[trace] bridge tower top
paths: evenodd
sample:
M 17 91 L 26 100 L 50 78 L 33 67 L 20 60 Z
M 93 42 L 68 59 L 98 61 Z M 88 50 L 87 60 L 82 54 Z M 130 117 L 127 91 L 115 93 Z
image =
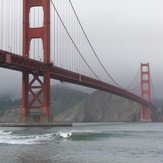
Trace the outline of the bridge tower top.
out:
M 150 102 L 151 102 L 151 98 L 150 85 L 150 72 L 149 63 L 145 64 L 142 64 L 141 62 L 141 97 L 145 99 Z
M 44 62 L 46 63 L 50 63 L 50 0 L 23 0 L 23 56 L 25 57 L 29 57 L 29 53 L 30 45 L 31 40 L 37 38 L 41 38 L 43 43 L 44 55 Z M 30 10 L 33 7 L 39 7 L 40 5 L 43 9 L 44 13 L 44 23 L 43 27 L 34 28 L 30 28 L 29 16 Z

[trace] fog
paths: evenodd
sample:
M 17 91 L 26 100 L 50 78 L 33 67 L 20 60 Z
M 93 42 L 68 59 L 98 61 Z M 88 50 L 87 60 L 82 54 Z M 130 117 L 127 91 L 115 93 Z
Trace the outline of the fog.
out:
M 141 63 L 150 63 L 150 68 L 153 82 L 155 89 L 155 94 L 159 97 L 163 97 L 163 57 L 163 19 L 162 21 L 163 13 L 163 1 L 159 0 L 92 0 L 81 0 L 73 0 L 74 5 L 80 19 L 87 33 L 99 56 L 102 62 L 106 67 L 109 72 L 116 81 L 121 85 L 125 87 L 130 83 L 134 77 Z
M 163 98 L 163 29 L 163 1 L 161 0 L 93 0 L 72 0 L 73 5 L 88 36 L 100 59 L 108 71 L 111 75 L 116 81 L 116 82 L 125 87 L 132 81 L 141 63 L 150 63 L 150 68 L 155 91 L 157 98 Z M 0 86 L 0 94 L 3 95 L 9 93 L 19 96 L 21 93 L 21 73 L 11 71 L 0 68 L 1 83 Z M 52 81 L 52 85 L 56 82 Z

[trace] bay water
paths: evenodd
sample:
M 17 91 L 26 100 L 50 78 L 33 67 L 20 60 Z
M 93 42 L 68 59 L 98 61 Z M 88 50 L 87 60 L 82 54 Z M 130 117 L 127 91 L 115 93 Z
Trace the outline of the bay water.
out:
M 0 127 L 0 163 L 163 163 L 163 123 L 74 123 L 72 127 L 51 127 L 42 128 L 44 127 L 32 128 L 8 128 Z

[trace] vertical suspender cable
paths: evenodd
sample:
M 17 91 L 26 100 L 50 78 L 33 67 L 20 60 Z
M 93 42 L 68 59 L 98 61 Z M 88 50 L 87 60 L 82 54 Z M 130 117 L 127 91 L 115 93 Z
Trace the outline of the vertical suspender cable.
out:
M 33 54 L 35 57 L 35 39 L 33 39 L 31 41 L 30 47 L 31 55 Z M 33 27 L 35 27 L 35 7 L 33 7 L 33 12 L 32 16 L 33 20 Z M 40 57 L 39 53 L 37 57 L 39 58 L 40 61 Z M 33 44 L 33 49 L 32 46 L 32 42 Z M 31 7 L 31 9 L 32 9 L 32 8 Z M 32 11 L 31 10 L 31 12 L 32 12 Z M 33 40 L 33 43 L 32 41 Z
M 14 28 L 13 15 L 13 6 L 12 2 L 14 1 L 11 1 L 11 26 L 10 28 L 11 30 L 10 29 L 11 33 L 10 38 L 11 42 L 10 40 L 11 48 L 11 52 L 15 52 L 13 51 L 14 49 L 13 40 Z M 11 29 L 11 27 L 12 27 L 12 28 Z
M 70 71 L 72 67 L 72 53 L 73 45 L 70 41 L 70 60 L 69 58 L 70 64 Z M 72 34 L 72 26 L 71 28 L 72 18 L 72 14 L 70 10 L 70 19 L 69 26 L 69 30 Z M 71 37 L 72 35 L 71 33 Z
M 71 0 L 69 0 L 71 6 L 78 21 L 80 26 L 81 26 L 81 28 L 90 46 L 92 50 L 99 62 L 102 67 L 106 73 L 112 80 L 115 84 L 121 88 L 121 86 L 113 79 L 104 66 L 98 57 L 92 45 L 89 40 L 87 35 L 86 34 L 84 29 L 80 21 L 74 8 L 72 4 Z
M 73 45 L 73 72 L 75 69 L 75 47 Z M 75 32 L 75 20 L 73 15 L 73 35 L 75 43 L 76 43 Z
M 72 31 L 71 29 L 72 33 L 71 31 L 72 40 L 73 38 L 73 15 L 71 13 L 71 27 Z M 73 72 L 73 43 L 72 45 L 72 53 L 71 56 L 72 54 L 71 62 L 71 67 Z
M 156 96 L 154 87 L 153 82 L 152 75 L 150 75 L 151 79 L 151 83 L 153 95 L 154 102 L 155 106 L 157 104 L 156 99 L 157 99 Z
M 72 72 L 74 68 L 74 59 L 73 61 L 74 57 L 74 45 L 72 43 Z M 74 23 L 73 15 L 72 13 L 72 20 L 71 24 L 72 28 L 72 35 L 73 41 L 74 39 L 74 26 L 73 21 Z M 75 42 L 76 41 L 74 41 L 74 42 Z
M 6 21 L 4 28 L 5 26 L 5 31 L 6 35 L 5 38 L 6 36 L 5 41 L 5 46 L 4 50 L 8 50 L 7 47 L 8 33 L 8 27 L 7 23 L 8 25 L 8 20 L 6 12 L 6 10 L 4 10 L 4 19 L 6 20 L 5 23 Z M 4 1 L 4 4 L 6 8 L 6 1 Z
M 3 35 L 4 31 L 3 30 L 3 23 L 0 25 L 0 38 L 1 36 L 0 43 L 0 48 L 3 49 L 3 41 L 1 40 L 4 40 Z M 5 7 L 2 7 L 0 13 L 0 20 L 3 22 L 4 22 L 3 17 L 3 8 Z M 0 6 L 3 6 L 3 1 L 0 1 Z
M 100 79 L 93 70 L 87 62 L 86 60 L 81 53 L 75 43 L 73 39 L 65 25 L 60 15 L 59 14 L 59 13 L 56 8 L 52 0 L 50 0 L 53 6 L 54 10 L 56 10 L 56 12 L 59 18 L 61 23 L 63 26 L 63 27 L 65 30 L 72 43 L 82 58 L 82 59 L 87 65 L 92 72 L 97 78 L 97 79 L 101 81 Z
M 66 36 L 66 32 L 65 34 L 66 46 L 65 52 L 66 58 L 66 63 L 67 63 L 66 67 L 68 70 L 68 62 L 67 64 L 68 58 L 68 37 Z M 68 28 L 68 16 L 69 18 L 68 9 L 68 4 L 66 0 L 66 10 L 65 8 L 66 12 L 66 25 Z
M 136 79 L 140 73 L 140 67 L 139 65 L 138 72 L 137 70 L 136 74 L 131 82 L 132 83 L 129 83 L 127 87 L 126 86 L 125 90 L 129 90 L 130 91 L 132 89 L 133 91 L 132 87 L 131 89 L 130 88 L 136 80 Z
M 40 40 L 37 40 L 37 53 L 40 54 L 43 62 L 44 58 L 43 60 L 42 56 L 43 58 L 42 54 L 42 50 L 40 46 L 41 43 Z M 40 26 L 40 22 L 42 21 L 38 20 L 41 18 L 39 16 L 41 15 L 42 16 L 40 12 L 40 8 L 37 8 L 36 12 L 37 11 L 36 17 L 37 16 L 36 18 L 37 22 L 37 26 L 41 27 Z
M 57 39 L 56 43 L 57 53 L 57 59 L 56 63 L 58 67 L 59 66 L 58 62 L 59 63 L 58 57 L 59 53 L 59 41 L 58 36 L 59 32 L 58 27 L 59 29 L 58 24 L 58 18 L 55 10 L 56 20 L 56 29 L 57 27 L 56 35 Z M 56 1 L 57 4 L 56 4 L 58 8 L 58 1 Z
M 77 42 L 76 39 L 76 29 L 75 18 L 73 18 L 74 20 L 74 38 L 75 42 Z M 74 70 L 72 71 L 75 71 L 75 57 L 76 59 L 75 54 L 75 46 L 74 48 Z
M 14 37 L 15 29 L 15 25 L 16 21 L 14 21 L 14 1 L 12 1 L 12 27 L 13 25 L 12 34 L 12 50 L 14 54 L 15 52 L 15 46 Z
M 79 35 L 80 31 L 79 30 L 79 26 L 77 26 L 77 45 L 80 50 L 79 43 Z M 79 67 L 78 60 L 78 53 L 76 51 L 76 70 L 77 68 L 76 72 L 78 72 L 78 65 Z
M 61 25 L 60 23 L 60 65 L 62 68 L 62 34 L 61 36 L 62 32 Z M 60 14 L 61 16 L 62 4 L 62 0 L 60 0 Z
M 22 18 L 23 12 L 22 7 L 18 8 L 21 10 L 18 10 L 18 14 L 20 14 L 18 16 L 19 18 L 17 30 L 18 38 L 18 43 L 17 41 L 18 46 L 17 44 L 19 51 L 20 55 L 22 52 L 22 43 L 23 39 L 22 41 L 22 36 L 19 32 L 19 28 L 21 28 L 21 30 L 23 29 L 22 25 L 23 23 L 22 22 Z M 21 2 L 22 2 L 22 1 L 21 0 Z M 18 1 L 18 3 L 19 3 L 19 2 Z M 18 7 L 18 4 L 17 5 Z M 23 32 L 21 32 L 21 33 L 22 33 Z
M 10 2 L 11 4 L 10 0 L 9 0 L 9 4 L 8 2 L 7 4 L 9 8 L 8 13 L 8 25 L 7 23 L 8 27 L 8 36 L 7 49 L 10 53 L 11 51 L 10 38 L 10 31 L 11 23 L 10 16 L 11 18 L 10 14 L 11 10 L 11 6 Z M 6 13 L 7 15 L 7 12 Z
M 62 50 L 62 68 L 64 68 L 64 56 L 65 58 L 64 53 L 64 30 L 62 27 L 62 33 L 61 31 L 62 38 L 61 36 Z M 62 1 L 61 10 L 62 19 L 64 22 L 64 4 L 63 0 Z
M 52 52 L 50 53 L 54 53 L 54 55 L 52 59 L 53 59 L 53 62 L 56 67 L 57 57 L 57 51 L 56 42 L 57 38 L 57 34 L 56 30 L 57 32 L 56 24 L 57 20 L 56 22 L 56 15 L 54 10 L 54 14 L 50 14 L 55 16 L 52 17 L 51 15 L 51 19 L 53 23 L 53 27 L 52 27 L 54 30 L 53 36 L 50 38 L 52 38 L 54 42 L 53 43 L 51 42 L 52 45 L 51 46 Z M 53 17 L 53 21 L 52 19 Z M 51 11 L 52 13 L 52 10 Z
M 20 19 L 19 21 L 20 17 L 19 19 L 20 12 L 20 8 L 21 7 L 17 8 L 18 7 L 17 3 L 18 3 L 16 0 L 15 5 L 15 19 L 17 17 L 16 25 L 15 34 L 16 38 L 15 39 L 16 53 L 21 54 L 22 56 L 22 52 L 20 52 L 19 45 L 18 46 L 19 42 L 19 36 L 18 29 L 22 27 L 19 27 L 19 23 Z
M 15 3 L 17 3 L 13 1 L 13 15 L 14 19 L 13 17 L 14 27 L 13 37 L 14 49 L 14 53 L 17 53 L 16 46 L 16 25 L 18 20 L 16 18 L 16 13 L 15 6 L 16 8 Z
M 7 29 L 7 32 L 6 32 L 6 50 L 8 50 L 9 51 L 8 39 L 9 39 L 9 28 L 8 28 L 9 27 L 9 14 L 10 14 L 10 12 L 8 12 L 8 15 L 7 15 L 7 11 L 5 12 L 5 15 L 6 15 L 6 29 Z M 9 11 L 10 11 L 10 4 L 8 4 Z M 7 6 L 7 2 L 6 2 L 6 6 Z M 8 17 L 7 17 L 8 16 Z
M 73 39 L 73 25 L 72 21 L 73 23 L 72 12 L 71 14 L 71 21 L 70 23 L 71 35 Z M 71 50 L 71 70 L 73 70 L 73 45 L 72 43 Z
M 69 70 L 71 70 L 71 66 L 70 68 L 71 62 L 70 64 L 71 60 L 71 43 L 69 38 L 68 40 L 69 53 L 68 58 L 69 58 L 68 61 Z M 69 32 L 71 28 L 70 29 L 71 16 L 70 7 L 69 5 L 69 13 L 68 26 Z M 68 37 L 68 36 L 67 35 L 67 37 Z

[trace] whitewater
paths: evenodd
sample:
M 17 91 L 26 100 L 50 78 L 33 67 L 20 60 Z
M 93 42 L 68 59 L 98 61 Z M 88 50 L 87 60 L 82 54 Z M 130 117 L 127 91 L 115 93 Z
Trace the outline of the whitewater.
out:
M 0 128 L 0 163 L 29 163 L 27 162 L 36 163 L 132 163 L 163 163 L 163 123 L 74 123 L 73 127 L 69 127 L 33 128 Z

